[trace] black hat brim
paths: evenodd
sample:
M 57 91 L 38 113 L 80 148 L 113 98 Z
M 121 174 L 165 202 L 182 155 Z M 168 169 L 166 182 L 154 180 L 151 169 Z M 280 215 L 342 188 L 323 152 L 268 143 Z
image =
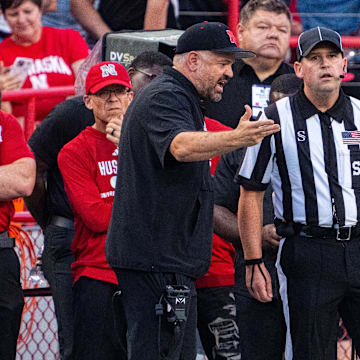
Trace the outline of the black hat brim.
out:
M 339 48 L 338 44 L 330 40 L 326 39 L 327 40 L 320 40 L 316 42 L 304 52 L 302 53 L 304 54 L 300 55 L 298 49 L 297 50 L 297 58 L 299 62 L 303 57 L 304 57 L 308 56 L 313 49 L 319 44 L 321 43 L 325 43 L 327 42 L 333 45 L 343 54 L 343 50 L 340 48 Z
M 216 53 L 234 53 L 236 59 L 247 58 L 252 58 L 256 56 L 256 55 L 254 52 L 236 47 L 229 47 L 225 48 L 212 50 L 209 50 Z

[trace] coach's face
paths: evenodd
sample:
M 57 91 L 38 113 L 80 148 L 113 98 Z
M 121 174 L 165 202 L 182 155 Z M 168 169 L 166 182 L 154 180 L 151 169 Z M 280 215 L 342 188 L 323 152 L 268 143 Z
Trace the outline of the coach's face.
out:
M 325 95 L 339 90 L 341 82 L 340 76 L 346 72 L 347 62 L 346 58 L 343 57 L 339 49 L 330 43 L 324 42 L 313 48 L 307 57 L 302 58 L 300 62 L 295 62 L 294 67 L 297 76 L 304 79 L 304 84 L 305 90 L 308 89 L 314 93 Z
M 197 56 L 196 79 L 194 84 L 199 94 L 202 99 L 217 102 L 221 101 L 224 87 L 228 81 L 233 75 L 232 66 L 235 60 L 235 55 L 231 53 L 216 53 L 208 51 L 198 51 L 200 52 L 195 52 Z
M 283 60 L 289 47 L 289 41 L 291 28 L 291 24 L 286 14 L 267 11 L 259 9 L 254 12 L 252 17 L 245 24 L 239 23 L 237 29 L 238 31 L 239 47 L 255 52 L 258 58 L 260 57 L 272 59 Z

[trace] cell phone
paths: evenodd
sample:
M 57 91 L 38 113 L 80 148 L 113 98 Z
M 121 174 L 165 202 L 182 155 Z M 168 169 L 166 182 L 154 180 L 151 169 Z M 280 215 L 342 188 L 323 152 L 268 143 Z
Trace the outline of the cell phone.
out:
M 256 118 L 251 118 L 250 121 L 258 121 L 262 115 L 263 112 L 260 110 L 257 115 Z
M 259 120 L 262 115 L 262 111 L 259 111 L 259 112 L 254 121 L 255 121 Z
M 21 80 L 21 88 L 24 83 L 28 75 L 29 70 L 33 64 L 33 59 L 22 57 L 17 57 L 14 62 L 11 66 L 10 68 L 10 72 L 19 76 Z

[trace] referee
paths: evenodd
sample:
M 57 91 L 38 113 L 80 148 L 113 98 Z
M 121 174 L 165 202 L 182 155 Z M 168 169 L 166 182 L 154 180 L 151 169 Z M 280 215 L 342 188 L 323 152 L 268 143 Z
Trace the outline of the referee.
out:
M 262 209 L 263 192 L 271 180 L 274 192 L 274 207 L 278 234 L 282 236 L 277 263 L 281 292 L 290 340 L 286 347 L 286 359 L 307 360 L 311 359 L 324 360 L 329 358 L 329 347 L 334 340 L 333 334 L 340 314 L 358 352 L 360 351 L 360 152 L 360 101 L 344 95 L 340 87 L 342 77 L 346 71 L 347 61 L 344 57 L 340 35 L 332 30 L 317 27 L 300 34 L 298 45 L 298 60 L 294 65 L 295 74 L 304 80 L 304 86 L 297 94 L 280 100 L 266 109 L 265 115 L 281 125 L 281 132 L 267 137 L 260 144 L 247 150 L 239 175 L 242 188 L 239 204 L 239 226 L 244 252 L 246 268 L 246 283 L 252 296 L 263 302 L 272 301 L 272 290 L 270 276 L 263 262 L 261 246 Z

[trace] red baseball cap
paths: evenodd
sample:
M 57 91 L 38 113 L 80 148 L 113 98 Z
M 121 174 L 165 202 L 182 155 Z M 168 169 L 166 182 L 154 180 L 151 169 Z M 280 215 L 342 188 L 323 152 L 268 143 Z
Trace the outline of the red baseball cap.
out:
M 91 67 L 87 75 L 85 85 L 85 90 L 86 94 L 93 93 L 93 94 L 107 86 L 111 85 L 116 84 L 122 85 L 130 89 L 132 88 L 129 76 L 124 66 L 118 63 L 114 62 L 101 62 Z

